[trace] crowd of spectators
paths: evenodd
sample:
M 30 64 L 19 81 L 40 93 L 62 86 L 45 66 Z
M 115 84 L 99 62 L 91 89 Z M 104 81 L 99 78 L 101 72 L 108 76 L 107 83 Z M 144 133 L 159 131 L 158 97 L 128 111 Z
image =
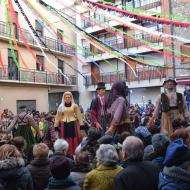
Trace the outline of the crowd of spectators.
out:
M 74 155 L 68 154 L 69 145 L 67 141 L 59 138 L 59 131 L 54 129 L 54 117 L 53 113 L 38 113 L 40 112 L 31 113 L 41 132 L 41 139 L 37 139 L 32 151 L 32 159 L 29 160 L 24 151 L 26 146 L 26 140 L 21 136 L 14 137 L 13 132 L 10 134 L 1 134 L 0 153 L 0 190 L 53 190 L 57 189 L 64 190 L 144 190 L 190 190 L 190 128 L 185 120 L 178 119 L 174 120 L 173 125 L 174 133 L 170 136 L 160 133 L 160 119 L 158 118 L 151 126 L 147 127 L 148 122 L 154 110 L 154 105 L 150 102 L 144 107 L 140 107 L 136 104 L 130 106 L 129 112 L 131 124 L 131 130 L 112 136 L 108 134 L 103 135 L 99 129 L 90 126 L 90 113 L 88 109 L 84 114 L 84 125 L 80 132 L 80 143 L 76 149 Z M 1 128 L 7 128 L 14 116 L 7 108 L 1 115 Z M 35 138 L 35 130 L 33 134 Z

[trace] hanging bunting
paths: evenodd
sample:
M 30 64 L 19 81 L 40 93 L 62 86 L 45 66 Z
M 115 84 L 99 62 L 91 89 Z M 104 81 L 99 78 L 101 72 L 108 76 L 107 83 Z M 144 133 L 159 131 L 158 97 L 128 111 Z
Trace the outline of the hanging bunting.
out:
M 37 12 L 36 15 L 30 8 L 29 10 L 36 19 L 37 19 L 41 26 L 42 26 L 50 33 L 54 36 L 54 39 L 58 40 L 58 42 L 62 44 L 59 40 L 57 36 L 58 36 L 57 32 L 56 35 L 51 31 L 53 30 L 51 26 L 50 28 L 50 26 L 54 25 L 51 23 L 48 28 L 47 24 L 46 26 L 46 23 L 45 23 L 40 19 L 42 14 L 40 16 Z M 104 73 L 103 69 L 99 66 L 101 65 L 98 65 L 98 63 L 92 60 L 91 60 L 100 70 L 103 74 Z M 83 48 L 81 48 L 82 47 L 75 45 L 77 44 L 74 44 L 71 42 L 74 46 L 79 48 L 81 49 L 85 49 Z M 28 8 L 30 7 L 25 0 L 23 1 L 27 4 L 27 8 Z M 67 38 L 69 38 L 63 33 L 60 34 L 62 35 Z M 76 56 L 77 58 L 79 57 L 77 56 Z M 79 53 L 78 55 L 80 55 Z
M 70 21 L 62 15 L 55 9 L 49 5 L 48 5 L 43 1 L 40 0 L 41 4 L 42 4 L 46 7 L 49 8 L 59 15 L 68 23 L 80 31 L 84 33 L 86 33 L 84 34 L 90 37 L 97 42 L 100 43 L 100 42 L 104 44 L 103 45 L 107 48 L 111 49 L 111 51 L 114 55 L 115 54 L 121 58 L 124 56 L 123 54 L 119 52 L 115 49 L 112 47 L 111 47 L 104 43 L 100 40 L 90 34 L 89 34 L 85 31 L 80 28 L 75 24 Z M 136 74 L 134 70 L 132 69 L 135 76 L 136 76 Z M 95 47 L 99 48 L 101 47 L 97 46 Z M 128 65 L 128 64 L 126 61 L 125 63 Z M 96 45 L 95 43 L 94 45 Z
M 164 18 L 158 18 L 151 16 L 144 15 L 136 13 L 131 12 L 126 10 L 120 9 L 116 7 L 112 6 L 99 3 L 94 2 L 90 0 L 82 0 L 85 2 L 89 3 L 93 5 L 101 8 L 110 10 L 118 12 L 128 16 L 129 17 L 140 20 L 148 21 L 165 24 L 169 25 L 173 25 L 179 27 L 190 27 L 190 23 L 188 22 L 182 22 L 174 20 L 166 19 L 168 18 L 162 19 Z
M 67 63 L 64 61 L 65 64 L 69 65 L 69 67 L 76 71 L 78 73 L 86 79 L 86 78 L 80 71 L 76 69 L 68 63 Z M 49 49 L 45 43 L 40 39 L 39 39 L 43 45 L 47 48 L 52 55 L 55 55 L 53 56 L 57 58 L 57 56 L 50 50 L 52 49 Z M 66 44 L 62 41 L 64 40 L 61 40 L 59 36 L 57 36 L 61 42 L 61 43 Z M 17 3 L 18 5 L 18 0 Z M 82 61 L 81 59 L 80 61 Z M 78 57 L 78 59 L 79 59 L 79 58 Z

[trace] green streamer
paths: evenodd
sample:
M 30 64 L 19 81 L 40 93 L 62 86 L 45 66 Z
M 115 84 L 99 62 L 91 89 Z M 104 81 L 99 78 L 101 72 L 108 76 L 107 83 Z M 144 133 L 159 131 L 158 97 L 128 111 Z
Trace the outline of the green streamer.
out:
M 12 43 L 11 36 L 11 31 L 9 22 L 8 13 L 8 0 L 5 1 L 6 9 L 6 23 L 8 35 L 9 44 L 11 49 L 11 54 L 13 58 L 13 60 L 21 75 L 22 77 L 23 75 L 23 74 L 21 70 L 20 69 L 19 64 L 16 57 L 14 48 Z M 25 75 L 24 78 L 26 81 Z
M 148 42 L 142 39 L 138 39 L 139 41 L 144 44 L 151 47 L 152 48 L 156 47 L 155 46 L 160 49 L 161 48 L 163 48 L 165 50 L 170 50 L 168 51 L 176 53 L 176 55 L 178 55 L 190 58 L 190 55 L 184 54 L 181 53 L 177 51 L 167 47 L 164 47 L 153 44 L 155 43 Z M 90 18 L 101 24 L 104 24 L 105 25 L 110 29 L 114 31 L 118 31 L 119 33 L 123 35 L 124 34 L 131 38 L 137 40 L 137 39 L 135 39 L 135 35 L 133 35 L 129 33 L 123 31 L 113 27 L 105 23 L 106 22 L 101 22 L 101 21 L 97 19 L 92 16 L 89 16 L 89 18 Z
M 190 22 L 190 18 L 188 17 L 186 17 L 178 15 L 163 13 L 159 13 L 151 11 L 145 10 L 147 11 L 139 9 L 128 6 L 125 6 L 126 10 L 133 11 L 131 12 L 138 13 L 148 15 L 152 15 L 152 14 L 156 17 L 161 18 L 159 17 L 164 18 L 172 18 L 174 20 L 181 21 L 185 22 L 184 21 Z M 121 5 L 120 1 L 119 3 L 115 3 L 109 2 L 102 0 L 97 1 L 100 2 L 101 2 L 108 5 L 115 6 L 121 6 Z
M 70 42 L 71 44 L 72 45 L 77 48 L 79 48 L 79 49 L 84 51 L 85 52 L 89 54 L 90 53 L 92 55 L 94 55 L 100 58 L 110 65 L 110 66 L 114 67 L 115 70 L 117 70 L 117 67 L 107 60 L 106 59 L 102 59 L 102 58 L 99 54 L 95 54 L 88 50 L 87 50 L 83 47 L 78 45 L 72 41 Z M 40 13 L 40 15 L 50 26 L 54 26 L 55 29 L 55 27 L 51 22 L 47 20 L 43 14 L 36 8 L 35 9 L 34 4 L 33 6 L 31 2 L 30 2 L 33 8 L 39 13 Z M 63 36 L 64 37 L 67 39 L 69 39 L 69 37 L 67 35 L 60 31 L 60 32 Z

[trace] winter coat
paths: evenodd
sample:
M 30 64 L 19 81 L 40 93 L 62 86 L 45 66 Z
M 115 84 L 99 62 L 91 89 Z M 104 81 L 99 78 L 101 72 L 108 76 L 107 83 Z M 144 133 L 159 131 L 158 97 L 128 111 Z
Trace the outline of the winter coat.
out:
M 77 184 L 82 188 L 83 186 L 84 180 L 87 173 L 91 171 L 91 167 L 88 165 L 76 164 L 72 170 L 70 175 Z
M 28 170 L 24 165 L 25 165 L 24 160 L 21 158 L 15 158 L 13 157 L 8 159 L 2 160 L 0 162 L 0 184 L 3 186 L 4 190 L 33 190 L 33 185 L 32 178 L 29 171 Z
M 171 166 L 173 167 L 164 167 L 163 172 L 160 172 L 159 179 L 159 183 L 158 190 L 190 190 L 190 171 L 188 171 L 179 167 L 175 166 Z
M 157 190 L 158 182 L 159 171 L 160 171 L 159 167 L 155 164 L 154 164 L 150 161 L 128 161 L 125 169 L 122 170 L 115 178 L 115 186 L 114 190 Z
M 35 159 L 31 161 L 31 162 L 27 167 L 29 170 L 31 174 L 33 180 L 34 188 L 36 190 L 44 190 L 45 187 L 46 189 L 48 182 L 48 180 L 51 175 L 50 169 L 49 166 L 49 162 L 48 158 L 35 158 Z
M 86 177 L 84 183 L 83 190 L 112 190 L 114 186 L 114 178 L 123 168 L 119 166 L 107 166 L 101 165 L 94 169 L 86 175 Z

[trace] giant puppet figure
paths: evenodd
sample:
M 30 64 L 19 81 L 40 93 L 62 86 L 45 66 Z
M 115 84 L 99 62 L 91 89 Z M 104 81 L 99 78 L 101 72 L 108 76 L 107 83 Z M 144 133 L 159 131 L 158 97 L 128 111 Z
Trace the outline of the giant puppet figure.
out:
M 184 119 L 188 120 L 188 112 L 186 104 L 186 101 L 184 97 L 181 93 L 176 92 L 176 86 L 177 84 L 175 80 L 171 78 L 166 78 L 163 84 L 164 88 L 164 92 L 159 95 L 157 99 L 156 104 L 155 110 L 153 115 L 153 119 L 157 118 L 158 115 L 161 107 L 162 118 L 161 119 L 161 132 L 166 133 L 170 136 L 173 132 L 172 123 L 174 120 L 175 119 L 179 118 L 184 120 Z
M 97 94 L 98 95 L 94 98 L 93 98 L 90 106 L 91 116 L 91 122 L 92 126 L 96 127 L 97 128 L 102 129 L 102 132 L 105 133 L 107 126 L 107 111 L 106 113 L 107 107 L 107 102 L 105 96 L 105 83 L 103 82 L 99 82 L 97 85 L 97 90 L 96 88 Z
M 73 155 L 76 148 L 78 145 L 78 138 L 80 127 L 81 126 L 83 125 L 83 121 L 81 113 L 79 108 L 77 104 L 74 103 L 74 101 L 73 96 L 71 92 L 66 92 L 63 94 L 62 103 L 59 105 L 55 119 L 55 127 L 60 127 L 60 138 L 64 138 L 69 144 L 69 153 Z
M 125 81 L 117 81 L 113 83 L 109 94 L 108 103 L 108 108 L 107 112 L 108 112 L 109 123 L 109 127 L 106 133 L 111 135 L 120 134 L 123 132 L 128 131 L 130 132 L 131 131 L 129 119 L 129 106 L 126 97 L 128 94 L 128 88 L 126 85 Z

